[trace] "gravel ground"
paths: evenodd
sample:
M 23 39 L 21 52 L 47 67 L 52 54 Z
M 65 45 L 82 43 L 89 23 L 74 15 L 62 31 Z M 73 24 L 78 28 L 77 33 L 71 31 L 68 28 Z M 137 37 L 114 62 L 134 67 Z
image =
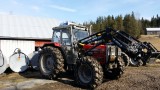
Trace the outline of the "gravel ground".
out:
M 60 76 L 63 78 L 59 78 L 59 79 L 52 82 L 50 82 L 47 80 L 43 80 L 39 72 L 35 71 L 32 71 L 28 70 L 27 72 L 21 73 L 14 73 L 10 72 L 9 74 L 4 74 L 0 75 L 0 90 L 6 89 L 7 90 L 9 89 L 12 90 L 18 90 L 16 89 L 23 90 L 79 90 L 84 88 L 82 88 L 77 86 L 72 78 L 72 75 L 69 75 L 65 73 Z M 95 89 L 98 90 L 160 90 L 160 64 L 150 64 L 146 66 L 136 67 L 127 67 L 122 77 L 117 80 L 108 80 L 106 79 L 100 86 Z M 22 85 L 23 86 L 18 86 L 18 85 Z M 25 82 L 27 86 L 25 86 Z M 42 81 L 43 83 L 43 84 L 41 83 Z M 11 89 L 9 88 L 13 88 Z M 17 88 L 18 87 L 20 88 Z
M 137 67 L 127 67 L 125 72 L 123 76 L 117 80 L 104 80 L 104 81 L 100 86 L 95 89 L 98 90 L 160 90 L 160 65 L 158 64 L 150 64 L 152 65 Z M 32 90 L 39 90 L 37 89 L 46 90 L 76 90 L 83 89 L 75 85 L 75 82 L 73 80 L 67 79 L 61 80 L 63 79 L 59 79 L 58 82 L 54 83 L 51 83 L 40 86 L 34 87 L 33 86 Z

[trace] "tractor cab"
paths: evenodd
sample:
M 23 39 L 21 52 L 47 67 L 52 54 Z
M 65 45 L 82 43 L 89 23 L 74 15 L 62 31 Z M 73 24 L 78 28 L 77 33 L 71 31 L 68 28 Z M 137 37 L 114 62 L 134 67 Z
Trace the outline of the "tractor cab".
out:
M 88 28 L 84 26 L 73 23 L 72 23 L 66 22 L 68 23 L 64 23 L 57 27 L 54 27 L 53 30 L 52 42 L 57 43 L 59 43 L 63 49 L 66 54 L 65 57 L 66 55 L 67 63 L 70 64 L 75 64 L 76 62 L 76 58 L 79 56 L 77 56 L 78 54 L 74 47 L 75 47 L 74 43 L 81 39 L 86 37 L 90 35 L 89 32 L 90 32 Z
M 57 42 L 61 44 L 63 46 L 73 46 L 73 42 L 76 41 L 77 41 L 85 37 L 89 36 L 89 29 L 87 27 L 80 25 L 74 24 L 76 23 L 72 23 L 66 22 L 68 23 L 61 24 L 60 26 L 56 27 L 53 28 L 53 33 L 52 42 Z

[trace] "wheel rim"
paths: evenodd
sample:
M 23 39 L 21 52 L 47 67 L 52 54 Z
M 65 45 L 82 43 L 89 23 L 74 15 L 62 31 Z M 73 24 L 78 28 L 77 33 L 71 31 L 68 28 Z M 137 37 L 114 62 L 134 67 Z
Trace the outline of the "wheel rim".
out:
M 41 58 L 44 58 L 41 63 L 42 63 L 42 67 L 43 71 L 45 71 L 46 74 L 49 74 L 53 71 L 54 67 L 54 59 L 52 55 L 46 55 Z
M 133 58 L 128 59 L 130 60 L 131 65 L 137 65 L 138 63 L 138 61 Z
M 86 64 L 82 64 L 82 66 L 81 64 L 78 70 L 78 75 L 80 80 L 84 83 L 88 83 L 92 80 L 93 74 L 92 70 L 90 66 Z
M 46 63 L 44 64 L 46 64 L 46 68 L 50 70 L 53 69 L 54 69 L 54 59 L 50 56 L 46 59 Z

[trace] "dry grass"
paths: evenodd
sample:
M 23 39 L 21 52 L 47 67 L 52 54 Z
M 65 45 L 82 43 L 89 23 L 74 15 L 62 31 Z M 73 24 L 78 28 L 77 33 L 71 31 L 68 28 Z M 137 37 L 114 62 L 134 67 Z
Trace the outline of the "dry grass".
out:
M 141 38 L 139 40 L 144 42 L 144 41 L 152 43 L 160 52 L 160 40 L 159 36 L 155 35 L 141 35 Z

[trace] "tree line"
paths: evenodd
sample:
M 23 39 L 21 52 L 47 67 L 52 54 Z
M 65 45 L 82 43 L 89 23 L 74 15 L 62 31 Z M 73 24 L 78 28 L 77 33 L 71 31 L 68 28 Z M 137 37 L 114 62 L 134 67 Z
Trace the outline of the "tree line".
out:
M 122 30 L 137 38 L 142 34 L 146 34 L 146 28 L 151 27 L 160 27 L 160 16 L 159 18 L 158 13 L 156 17 L 153 16 L 151 19 L 152 20 L 143 19 L 145 18 L 137 19 L 135 16 L 134 12 L 130 13 L 132 14 L 127 14 L 123 17 L 122 15 L 115 16 L 111 15 L 113 16 L 110 15 L 106 16 L 102 16 L 96 17 L 98 18 L 94 21 L 85 22 L 82 24 L 89 26 L 87 25 L 92 25 L 92 30 L 93 32 L 97 32 L 103 30 L 105 30 L 106 27 L 108 27 L 118 30 Z

